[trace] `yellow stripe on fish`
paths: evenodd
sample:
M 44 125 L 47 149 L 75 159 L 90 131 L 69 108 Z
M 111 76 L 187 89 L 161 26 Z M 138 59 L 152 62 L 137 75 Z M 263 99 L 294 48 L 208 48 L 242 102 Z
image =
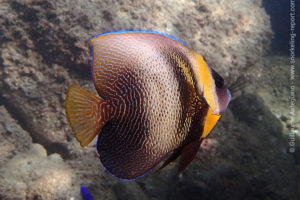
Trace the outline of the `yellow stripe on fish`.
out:
M 208 135 L 218 121 L 231 99 L 230 92 L 224 85 L 223 79 L 211 68 L 207 65 L 202 56 L 187 48 L 184 43 L 171 36 L 149 31 L 129 31 L 108 33 L 93 37 L 91 41 L 93 52 L 93 58 L 91 71 L 93 82 L 98 93 L 99 97 L 75 86 L 70 87 L 66 100 L 66 111 L 68 119 L 77 139 L 84 147 L 98 134 L 97 148 L 102 163 L 109 173 L 121 179 L 135 179 L 145 174 L 166 158 L 162 168 L 181 155 L 178 171 L 179 174 L 194 158 L 200 146 L 202 139 Z

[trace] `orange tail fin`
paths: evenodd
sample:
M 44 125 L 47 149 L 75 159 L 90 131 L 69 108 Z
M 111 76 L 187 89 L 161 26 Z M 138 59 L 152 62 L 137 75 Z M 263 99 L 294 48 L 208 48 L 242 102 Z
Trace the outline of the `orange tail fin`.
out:
M 106 104 L 104 100 L 97 96 L 88 92 L 81 88 L 77 86 L 71 86 L 68 91 L 66 99 L 66 112 L 68 120 L 75 134 L 76 139 L 80 142 L 81 146 L 83 147 L 89 144 L 100 131 L 103 126 L 105 125 L 106 121 L 105 116 L 105 112 Z

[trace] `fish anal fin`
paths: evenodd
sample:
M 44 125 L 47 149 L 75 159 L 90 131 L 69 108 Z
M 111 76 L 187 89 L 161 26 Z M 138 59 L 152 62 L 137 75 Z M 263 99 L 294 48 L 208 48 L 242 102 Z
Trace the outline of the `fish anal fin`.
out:
M 179 175 L 190 163 L 195 157 L 200 147 L 201 141 L 199 140 L 196 141 L 191 143 L 183 147 L 183 148 L 179 164 L 177 172 L 177 175 Z
M 79 141 L 81 146 L 83 147 L 89 144 L 100 131 L 106 122 L 105 110 L 106 106 L 105 105 L 105 101 L 97 96 L 77 86 L 71 86 L 68 91 L 66 99 L 66 112 L 67 118 L 72 129 L 75 134 L 76 139 Z

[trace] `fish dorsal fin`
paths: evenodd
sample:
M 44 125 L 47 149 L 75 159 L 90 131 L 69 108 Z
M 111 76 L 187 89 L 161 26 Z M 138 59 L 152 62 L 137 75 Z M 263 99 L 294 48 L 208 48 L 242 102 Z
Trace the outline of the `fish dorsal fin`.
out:
M 186 46 L 186 44 L 180 40 L 176 38 L 173 36 L 166 34 L 155 31 L 136 30 L 134 31 L 120 31 L 104 33 L 97 35 L 91 38 L 90 41 L 91 41 L 96 38 L 103 36 L 111 35 L 115 35 L 130 34 L 150 34 L 157 35 L 161 36 L 166 37 L 175 41 L 179 43 L 184 46 Z
M 104 167 L 109 173 L 118 178 L 122 180 L 134 180 L 144 175 L 157 165 L 163 159 L 163 155 L 157 154 L 156 155 L 155 151 L 151 152 L 151 144 L 148 143 L 148 139 L 144 134 L 144 130 L 139 128 L 139 132 L 126 129 L 121 122 L 113 122 L 111 121 L 106 124 L 101 131 L 98 138 L 97 145 L 97 149 L 100 156 L 100 160 Z
M 68 91 L 66 99 L 66 110 L 67 118 L 75 134 L 76 139 L 80 142 L 81 146 L 83 147 L 89 144 L 98 133 L 105 123 L 107 119 L 105 119 L 105 101 L 97 96 L 88 92 L 81 88 L 77 86 L 71 86 Z

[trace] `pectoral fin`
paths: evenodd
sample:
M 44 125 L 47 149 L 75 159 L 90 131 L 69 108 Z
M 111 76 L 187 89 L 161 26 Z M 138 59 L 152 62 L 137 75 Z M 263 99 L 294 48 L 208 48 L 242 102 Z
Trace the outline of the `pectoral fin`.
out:
M 201 138 L 205 138 L 212 130 L 215 126 L 218 120 L 220 119 L 221 115 L 214 115 L 212 110 L 213 109 L 209 108 L 204 124 L 203 133 L 202 132 Z
M 170 156 L 166 159 L 162 165 L 157 171 L 159 171 L 165 167 L 169 164 L 177 159 L 180 155 L 182 151 L 182 149 L 180 148 L 175 150 L 174 150 Z
M 178 175 L 184 170 L 195 157 L 199 149 L 201 143 L 202 142 L 198 140 L 198 141 L 191 143 L 183 147 L 183 149 L 180 160 L 178 169 L 177 174 Z

